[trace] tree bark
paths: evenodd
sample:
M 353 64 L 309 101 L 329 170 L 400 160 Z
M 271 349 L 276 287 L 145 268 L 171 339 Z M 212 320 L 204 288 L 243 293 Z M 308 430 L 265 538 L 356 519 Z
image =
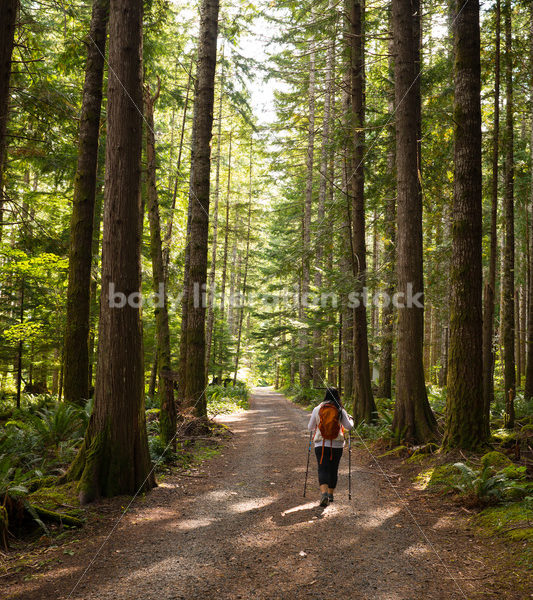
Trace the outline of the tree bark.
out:
M 92 268 L 90 288 L 90 305 L 89 328 L 89 396 L 94 384 L 94 374 L 97 357 L 95 350 L 97 324 L 100 307 L 100 296 L 98 287 L 101 282 L 99 278 L 100 264 L 100 256 L 101 230 L 103 206 L 103 183 L 99 183 L 97 188 L 95 201 L 93 227 Z M 98 171 L 103 173 L 103 165 L 99 164 Z
M 205 394 L 206 381 L 205 364 L 205 306 L 202 300 L 202 293 L 206 287 L 207 267 L 210 188 L 211 143 L 213 120 L 214 94 L 218 25 L 219 0 L 202 0 L 200 11 L 200 27 L 192 136 L 191 175 L 189 203 L 191 207 L 190 234 L 189 290 L 187 315 L 185 401 L 188 406 L 194 407 L 195 414 L 199 417 L 205 417 L 207 413 L 207 406 Z
M 513 77 L 512 68 L 513 64 L 512 45 L 511 0 L 506 0 L 504 7 L 505 33 L 506 104 L 506 129 L 504 138 L 505 146 L 505 163 L 504 220 L 505 224 L 504 261 L 502 277 L 502 293 L 503 299 L 502 318 L 504 377 L 504 390 L 506 402 L 506 426 L 510 428 L 514 427 L 514 400 L 516 392 L 515 351 L 515 320 L 514 316 L 515 264 L 514 200 L 514 158 Z
M 17 409 L 20 409 L 21 403 L 22 375 L 23 340 L 20 338 L 18 345 L 16 366 L 17 372 L 16 401 L 16 405 Z M 20 284 L 19 322 L 22 326 L 24 322 L 24 314 L 25 282 L 23 277 Z
M 388 97 L 388 108 L 390 117 L 389 136 L 389 149 L 387 161 L 391 183 L 385 208 L 384 229 L 385 240 L 384 245 L 383 262 L 387 296 L 392 299 L 395 289 L 395 264 L 396 242 L 396 198 L 394 182 L 396 158 L 395 154 L 396 138 L 394 119 L 394 84 L 393 82 Z M 392 301 L 382 307 L 381 322 L 381 352 L 379 368 L 379 387 L 378 396 L 382 398 L 392 398 L 392 364 L 394 333 L 394 309 Z M 389 46 L 389 76 L 392 83 L 394 80 L 394 41 L 391 35 Z
M 66 308 L 65 348 L 64 355 L 64 397 L 67 402 L 82 405 L 89 397 L 89 349 L 92 249 L 95 201 L 96 193 L 99 137 L 102 97 L 102 90 L 108 20 L 109 16 L 109 0 L 94 0 L 89 37 L 87 41 L 87 56 L 81 113 L 78 147 L 78 160 L 74 184 L 73 205 L 70 226 L 69 273 Z
M 168 268 L 170 260 L 170 253 L 172 240 L 174 217 L 179 185 L 181 178 L 181 166 L 187 115 L 189 103 L 190 90 L 192 79 L 191 73 L 189 74 L 185 102 L 183 110 L 182 123 L 178 156 L 176 168 L 176 173 L 174 181 L 171 209 L 163 244 L 163 259 L 165 271 L 165 281 L 168 281 Z
M 68 479 L 79 480 L 78 487 L 81 503 L 89 502 L 100 496 L 108 497 L 123 494 L 134 494 L 155 486 L 148 449 L 144 405 L 144 375 L 142 333 L 139 304 L 141 284 L 140 254 L 141 240 L 141 163 L 142 141 L 142 26 L 143 4 L 141 0 L 111 0 L 110 9 L 109 83 L 108 94 L 105 195 L 101 300 L 98 357 L 94 408 L 83 444 L 67 475 Z
M 151 97 L 150 88 L 146 86 L 144 100 L 146 124 L 147 195 L 148 213 L 150 232 L 150 251 L 152 266 L 153 288 L 157 298 L 154 307 L 157 342 L 157 348 L 156 353 L 159 378 L 160 406 L 160 434 L 161 440 L 165 446 L 172 442 L 174 449 L 177 421 L 173 385 L 173 381 L 170 377 L 171 369 L 171 350 L 167 293 L 164 259 L 162 249 L 161 229 L 157 185 L 155 136 L 154 129 L 154 107 L 160 92 L 160 81 L 155 95 Z
M 242 300 L 243 304 L 240 308 L 237 330 L 237 339 L 234 374 L 233 383 L 236 384 L 238 372 L 241 346 L 243 317 L 244 316 L 247 288 L 247 284 L 249 261 L 250 248 L 251 228 L 252 201 L 253 197 L 252 180 L 252 171 L 253 167 L 252 156 L 252 139 L 250 145 L 249 181 L 249 200 L 247 224 L 246 250 L 242 289 L 243 289 L 243 296 Z
M 317 229 L 316 234 L 318 241 L 315 257 L 315 272 L 314 283 L 317 293 L 321 292 L 323 280 L 322 274 L 323 264 L 323 245 L 322 241 L 324 233 L 325 210 L 327 189 L 327 175 L 331 141 L 330 137 L 331 125 L 332 102 L 334 98 L 334 72 L 335 50 L 335 36 L 334 31 L 329 42 L 327 51 L 324 90 L 324 108 L 321 145 L 319 189 L 317 215 Z M 322 331 L 320 327 L 315 327 L 313 334 L 313 344 L 315 352 L 313 360 L 313 386 L 318 387 L 323 386 L 324 376 L 324 367 L 322 357 Z M 334 14 L 335 8 L 333 0 L 329 0 L 328 7 L 328 17 Z
M 343 397 L 346 406 L 353 407 L 354 358 L 353 351 L 353 310 L 343 296 L 339 317 L 339 391 Z M 342 246 L 340 261 L 340 268 L 346 280 L 351 281 L 353 276 L 352 259 L 353 259 L 351 225 L 351 212 L 350 197 L 348 191 L 348 180 L 351 161 L 346 149 L 342 156 L 341 172 L 342 194 L 346 202 L 346 209 L 341 236 Z M 344 132 L 343 139 L 349 136 L 351 120 L 350 70 L 346 67 L 343 79 L 342 110 L 342 120 Z M 346 55 L 345 64 L 349 65 L 349 39 L 348 34 L 349 30 L 348 11 L 345 11 L 344 28 L 344 50 Z
M 306 165 L 307 174 L 302 229 L 302 271 L 299 314 L 301 325 L 299 340 L 300 353 L 299 364 L 300 385 L 304 388 L 309 387 L 311 380 L 311 372 L 309 358 L 309 342 L 308 325 L 306 317 L 305 301 L 308 296 L 310 287 L 310 235 L 313 193 L 314 157 L 315 123 L 315 104 L 316 52 L 314 39 L 310 42 L 309 59 L 309 78 L 308 95 L 309 99 L 307 152 Z
M 454 112 L 455 134 L 455 167 L 452 236 L 452 259 L 450 275 L 451 298 L 450 317 L 450 340 L 447 394 L 446 427 L 443 445 L 444 449 L 459 448 L 473 450 L 482 446 L 487 438 L 484 420 L 482 341 L 482 210 L 481 85 L 479 0 L 457 0 L 455 26 L 455 91 Z
M 526 345 L 526 373 L 524 394 L 525 400 L 533 398 L 533 170 L 532 168 L 531 178 L 530 207 L 528 229 L 529 233 L 528 260 L 528 274 L 527 289 L 528 299 Z M 530 55 L 529 59 L 530 63 L 530 101 L 533 111 L 533 2 L 530 6 Z M 530 136 L 530 148 L 531 154 L 533 157 L 533 123 L 532 121 Z
M 422 443 L 435 438 L 436 422 L 428 402 L 423 369 L 423 330 L 424 316 L 423 305 L 408 307 L 408 286 L 412 286 L 413 295 L 423 294 L 422 215 L 422 200 L 419 176 L 419 146 L 420 98 L 418 86 L 414 83 L 419 78 L 419 30 L 420 6 L 418 1 L 392 0 L 395 53 L 396 150 L 397 182 L 397 253 L 398 295 L 398 349 L 396 388 L 396 401 L 393 428 L 398 437 L 412 443 Z
M 178 408 L 185 404 L 185 387 L 187 376 L 187 334 L 188 322 L 189 296 L 192 292 L 190 289 L 190 236 L 192 203 L 189 202 L 188 209 L 186 239 L 184 258 L 184 273 L 182 289 L 181 309 L 180 340 L 178 374 Z
M 495 7 L 495 51 L 494 74 L 494 107 L 492 159 L 491 206 L 490 244 L 489 266 L 487 278 L 484 289 L 483 338 L 483 387 L 484 409 L 484 420 L 486 435 L 490 434 L 490 408 L 494 395 L 494 323 L 497 253 L 498 249 L 497 230 L 498 202 L 499 145 L 500 107 L 500 59 L 501 33 L 501 2 L 497 0 Z
M 4 194 L 4 184 L 3 179 L 5 155 L 6 151 L 6 135 L 9 107 L 9 99 L 10 81 L 12 66 L 12 56 L 14 45 L 14 39 L 16 26 L 19 10 L 19 0 L 4 0 L 0 8 L 0 242 L 2 237 Z
M 222 116 L 224 89 L 225 82 L 224 63 L 222 62 L 220 81 L 220 91 L 217 132 L 217 146 L 216 169 L 213 218 L 213 234 L 210 271 L 208 285 L 208 311 L 206 331 L 206 377 L 208 377 L 214 325 L 215 305 L 215 284 L 218 234 L 218 220 L 220 189 L 220 173 L 221 151 L 222 123 Z M 224 49 L 222 49 L 222 61 L 224 61 Z
M 365 233 L 364 158 L 365 136 L 364 132 L 365 114 L 365 74 L 364 51 L 364 0 L 351 0 L 350 32 L 351 48 L 351 105 L 353 114 L 352 161 L 353 172 L 349 173 L 349 179 L 352 201 L 353 260 L 352 261 L 355 290 L 362 296 L 363 289 L 366 285 L 366 246 Z M 368 342 L 367 319 L 366 305 L 362 301 L 354 308 L 353 327 L 354 372 L 354 406 L 353 415 L 356 423 L 369 422 L 375 418 L 376 412 L 371 383 Z

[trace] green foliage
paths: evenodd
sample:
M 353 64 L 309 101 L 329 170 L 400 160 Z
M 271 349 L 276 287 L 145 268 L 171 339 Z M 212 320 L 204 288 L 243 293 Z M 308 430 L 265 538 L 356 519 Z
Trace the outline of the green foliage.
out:
M 82 424 L 85 422 L 81 415 L 86 416 L 86 412 L 82 409 L 63 403 L 58 403 L 54 407 L 42 410 L 32 417 L 30 422 L 38 436 L 40 437 L 45 448 L 52 448 L 57 452 L 60 448 L 61 444 L 67 442 L 75 444 L 81 440 L 83 433 Z
M 454 491 L 459 493 L 467 500 L 475 504 L 485 505 L 502 503 L 507 501 L 520 500 L 526 497 L 529 492 L 533 491 L 532 484 L 525 482 L 526 472 L 525 468 L 506 467 L 506 469 L 499 471 L 487 464 L 477 470 L 463 463 L 454 463 L 454 467 L 459 470 L 460 477 L 451 487 Z
M 221 414 L 226 414 L 248 409 L 249 405 L 248 401 L 249 397 L 249 392 L 247 388 L 243 386 L 233 386 L 225 387 L 218 385 L 210 385 L 206 390 L 208 415 L 211 417 Z
M 293 401 L 311 410 L 316 406 L 321 403 L 324 397 L 324 390 L 309 388 L 303 388 L 299 385 L 295 385 L 293 386 L 287 386 L 282 388 L 281 392 Z

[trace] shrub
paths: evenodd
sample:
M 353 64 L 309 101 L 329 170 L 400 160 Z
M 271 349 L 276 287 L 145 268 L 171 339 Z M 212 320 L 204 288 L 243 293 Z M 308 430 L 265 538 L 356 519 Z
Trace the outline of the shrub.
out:
M 79 442 L 83 434 L 82 426 L 83 422 L 81 415 L 81 410 L 65 403 L 58 403 L 54 407 L 40 410 L 36 415 L 32 416 L 31 423 L 36 432 L 41 439 L 45 447 L 52 448 L 59 453 L 60 445 L 68 442 L 68 447 L 73 444 Z
M 524 469 L 507 467 L 502 471 L 496 472 L 493 466 L 487 464 L 478 471 L 463 463 L 455 463 L 454 467 L 460 471 L 460 479 L 451 486 L 453 490 L 464 496 L 467 501 L 472 504 L 488 505 L 511 501 L 519 500 L 527 496 L 531 489 L 531 485 L 524 481 L 526 473 Z

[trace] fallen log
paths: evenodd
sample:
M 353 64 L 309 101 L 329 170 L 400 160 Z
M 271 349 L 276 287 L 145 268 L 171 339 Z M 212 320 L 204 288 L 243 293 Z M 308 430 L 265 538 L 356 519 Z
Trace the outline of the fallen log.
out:
M 83 520 L 68 514 L 51 511 L 34 505 L 30 506 L 41 519 L 58 523 L 64 525 L 72 526 L 77 527 L 81 527 L 85 524 Z

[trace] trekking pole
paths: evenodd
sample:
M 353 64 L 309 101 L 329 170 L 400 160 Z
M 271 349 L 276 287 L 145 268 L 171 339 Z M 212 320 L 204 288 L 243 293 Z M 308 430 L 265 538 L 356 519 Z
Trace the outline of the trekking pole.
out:
M 351 429 L 349 432 L 349 500 L 351 500 Z
M 306 491 L 308 475 L 309 465 L 310 459 L 311 449 L 313 434 L 315 432 L 311 431 L 309 441 L 308 448 L 307 463 L 305 479 L 303 496 L 305 499 L 306 495 Z

